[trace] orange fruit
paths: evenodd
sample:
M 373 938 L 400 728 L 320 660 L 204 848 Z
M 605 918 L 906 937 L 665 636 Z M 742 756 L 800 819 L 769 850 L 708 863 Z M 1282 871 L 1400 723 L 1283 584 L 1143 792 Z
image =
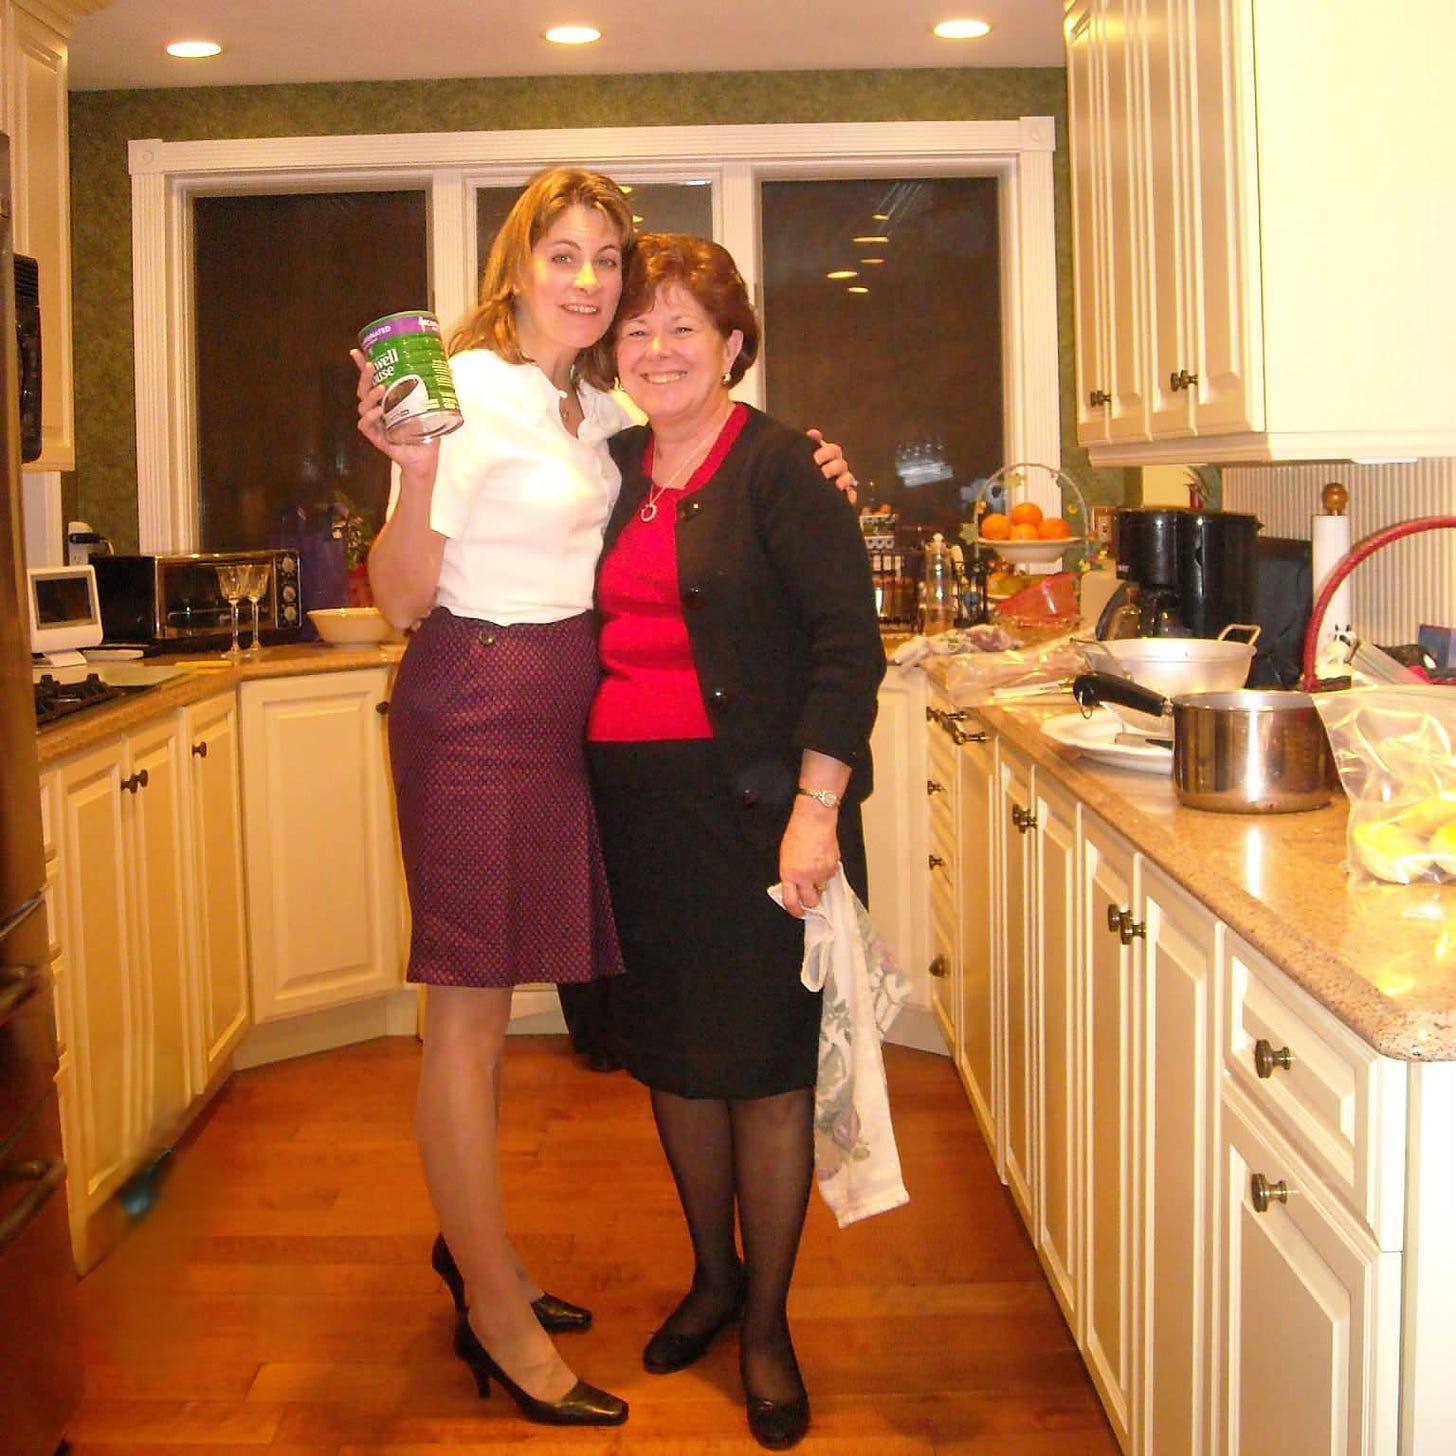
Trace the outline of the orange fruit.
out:
M 1013 526 L 1023 524 L 1037 525 L 1042 521 L 1044 512 L 1036 503 L 1028 501 L 1019 503 L 1013 506 L 1009 514 L 1009 518 Z
M 1006 515 L 993 512 L 983 516 L 980 523 L 980 534 L 982 538 L 990 540 L 1004 540 L 1010 538 L 1012 523 Z
M 1067 522 L 1062 517 L 1050 517 L 1042 520 L 1038 525 L 1038 534 L 1040 538 L 1045 540 L 1064 539 L 1070 536 L 1070 529 Z
M 1013 541 L 1035 541 L 1040 539 L 1037 525 L 1027 522 L 1016 523 L 1011 527 L 1009 539 Z

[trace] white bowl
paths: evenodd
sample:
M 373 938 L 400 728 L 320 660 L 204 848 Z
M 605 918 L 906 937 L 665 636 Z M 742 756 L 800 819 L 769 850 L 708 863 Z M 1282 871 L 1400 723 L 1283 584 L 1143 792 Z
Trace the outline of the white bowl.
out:
M 1008 562 L 1015 565 L 1032 564 L 1044 564 L 1059 561 L 1066 549 L 1082 545 L 1083 537 L 1067 537 L 1042 540 L 1001 540 L 982 537 L 982 543 L 993 549 Z
M 352 647 L 373 645 L 398 639 L 401 635 L 376 607 L 350 607 L 342 608 L 309 610 L 308 616 L 324 642 L 333 645 Z

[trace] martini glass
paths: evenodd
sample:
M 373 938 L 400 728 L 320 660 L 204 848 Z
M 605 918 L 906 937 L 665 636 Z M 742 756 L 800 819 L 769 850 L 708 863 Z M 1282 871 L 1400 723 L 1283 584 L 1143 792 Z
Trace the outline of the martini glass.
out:
M 245 593 L 245 586 L 249 568 L 242 565 L 219 565 L 215 568 L 221 593 L 229 605 L 231 616 L 231 644 L 227 655 L 235 660 L 242 658 L 242 651 L 239 640 L 239 604 Z
M 271 574 L 270 565 L 266 562 L 253 564 L 246 569 L 246 579 L 244 583 L 244 593 L 251 607 L 251 623 L 252 631 L 251 642 L 246 652 L 250 655 L 256 654 L 261 646 L 259 634 L 260 601 L 267 592 Z

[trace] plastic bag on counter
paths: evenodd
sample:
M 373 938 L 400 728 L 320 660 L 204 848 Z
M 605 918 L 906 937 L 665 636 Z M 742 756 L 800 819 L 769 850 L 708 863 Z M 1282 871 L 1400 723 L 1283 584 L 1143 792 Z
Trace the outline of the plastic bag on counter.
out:
M 1069 692 L 1072 677 L 1084 669 L 1081 654 L 1068 635 L 1030 647 L 1020 647 L 992 653 L 954 658 L 947 669 L 946 690 L 956 708 Z
M 1438 906 L 1443 919 L 1456 910 L 1456 690 L 1432 685 L 1389 686 L 1313 694 L 1349 804 L 1346 860 L 1352 885 L 1425 887 L 1439 896 L 1423 911 L 1400 912 L 1428 914 Z

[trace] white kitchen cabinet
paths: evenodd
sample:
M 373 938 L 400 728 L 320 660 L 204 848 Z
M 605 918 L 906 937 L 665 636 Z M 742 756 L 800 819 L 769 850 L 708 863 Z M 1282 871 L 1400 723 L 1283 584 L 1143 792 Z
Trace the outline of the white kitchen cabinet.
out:
M 1212 1364 L 1209 1338 L 1215 1293 L 1214 1230 L 1216 1220 L 1217 1046 L 1220 925 L 1146 859 L 1140 867 L 1140 894 L 1127 921 L 1119 920 L 1118 937 L 1129 936 L 1140 961 L 1135 972 L 1140 989 L 1140 1047 L 1142 1106 L 1139 1124 L 1140 1204 L 1137 1219 L 1143 1231 L 1138 1272 L 1142 1356 L 1137 1449 L 1148 1453 L 1183 1452 L 1212 1456 L 1221 1449 L 1210 1440 Z
M 1394 1456 L 1398 1448 L 1401 1259 L 1399 1253 L 1383 1251 L 1326 1192 L 1315 1175 L 1233 1084 L 1225 1084 L 1222 1110 L 1221 1381 L 1215 1451 L 1254 1451 L 1273 1446 L 1292 1456 Z
M 959 908 L 959 884 L 962 871 L 961 830 L 957 765 L 958 741 L 963 734 L 957 721 L 945 716 L 948 707 L 934 690 L 929 699 L 933 720 L 927 738 L 927 776 L 924 787 L 929 807 L 928 821 L 929 835 L 927 862 L 929 882 L 931 954 L 928 968 L 931 1010 L 951 1058 L 959 1064 L 962 1046 L 960 1022 L 963 971 Z
M 1456 162 L 1456 93 L 1429 58 L 1456 49 L 1456 10 L 1426 3 L 1396 24 L 1373 28 L 1356 7 L 1319 6 L 1312 0 L 1068 0 L 1066 18 L 1077 322 L 1078 435 L 1095 465 L 1456 455 L 1445 382 L 1456 372 L 1456 305 L 1445 285 L 1449 266 L 1444 242 L 1456 229 L 1456 196 L 1445 182 Z M 1362 105 L 1351 98 L 1400 96 L 1399 106 Z
M 44 330 L 42 455 L 26 469 L 59 471 L 75 469 L 72 367 L 72 316 L 69 178 L 68 95 L 68 33 L 75 20 L 101 7 L 97 0 L 41 0 L 33 5 L 11 0 L 3 6 L 3 62 L 0 66 L 4 129 L 10 137 L 15 251 L 35 257 L 39 266 L 40 307 Z
M 930 966 L 935 953 L 931 948 L 930 916 L 929 833 L 926 797 L 927 767 L 927 677 L 921 670 L 890 666 L 879 690 L 877 718 L 871 741 L 875 789 L 861 807 L 868 871 L 869 911 L 879 933 L 910 982 L 910 996 L 887 1034 L 888 1041 L 939 1051 L 945 1046 L 933 1018 Z
M 1081 1032 L 1082 976 L 1079 956 L 1078 885 L 1080 810 L 1075 800 L 1045 775 L 1033 770 L 1032 822 L 1027 829 L 1035 837 L 1035 1019 L 1033 1024 L 1035 1204 L 1034 1240 L 1049 1282 L 1071 1330 L 1077 1330 L 1080 1316 L 1081 1179 L 1080 1160 L 1083 1141 L 1082 1064 L 1077 1052 Z
M 254 1022 L 260 1024 L 388 994 L 403 985 L 402 920 L 393 800 L 387 767 L 386 715 L 389 668 L 375 668 L 243 682 L 239 690 L 242 741 L 248 746 L 243 765 L 243 817 Z
M 1004 980 L 1000 970 L 998 918 L 999 863 L 997 849 L 999 818 L 994 811 L 996 803 L 996 752 L 994 736 L 973 720 L 964 723 L 957 758 L 957 799 L 960 821 L 958 894 L 960 959 L 958 1071 L 999 1174 L 1005 1176 L 999 1125 L 1001 1098 L 997 1085 L 1004 1057 L 1001 1010 Z
M 1034 1234 L 1036 1217 L 1036 988 L 1037 863 L 1031 765 L 1004 742 L 998 755 L 998 804 L 1002 923 L 1002 964 L 1005 1062 L 1002 1149 L 1006 1184 L 1028 1230 Z
M 83 1228 L 91 1215 L 175 1136 L 185 1119 L 193 1091 L 189 1056 L 188 841 L 180 726 L 176 715 L 169 715 L 127 737 L 64 761 L 46 778 L 56 816 L 60 944 L 69 985 L 70 1059 L 74 1076 L 75 1107 L 66 1124 L 75 1137 L 66 1147 L 78 1263 L 88 1262 Z
M 1084 815 L 1079 872 L 1078 921 L 1083 954 L 1083 1031 L 1081 1051 L 1085 1137 L 1082 1178 L 1083 1250 L 1079 1344 L 1116 1436 L 1124 1450 L 1132 1450 L 1136 1370 L 1141 1341 L 1137 1302 L 1137 1253 L 1145 1234 L 1139 1207 L 1138 1119 L 1141 1106 L 1138 1030 L 1139 1000 L 1132 941 L 1118 934 L 1122 916 L 1135 912 L 1141 859 L 1124 840 L 1092 815 Z
M 248 967 L 244 897 L 237 694 L 229 691 L 183 710 L 183 737 L 189 760 L 189 814 L 192 854 L 189 861 L 193 877 L 192 932 L 195 961 L 193 1006 L 196 1023 L 191 1038 L 193 1087 L 199 1090 L 212 1086 L 227 1072 L 232 1053 L 249 1026 Z

